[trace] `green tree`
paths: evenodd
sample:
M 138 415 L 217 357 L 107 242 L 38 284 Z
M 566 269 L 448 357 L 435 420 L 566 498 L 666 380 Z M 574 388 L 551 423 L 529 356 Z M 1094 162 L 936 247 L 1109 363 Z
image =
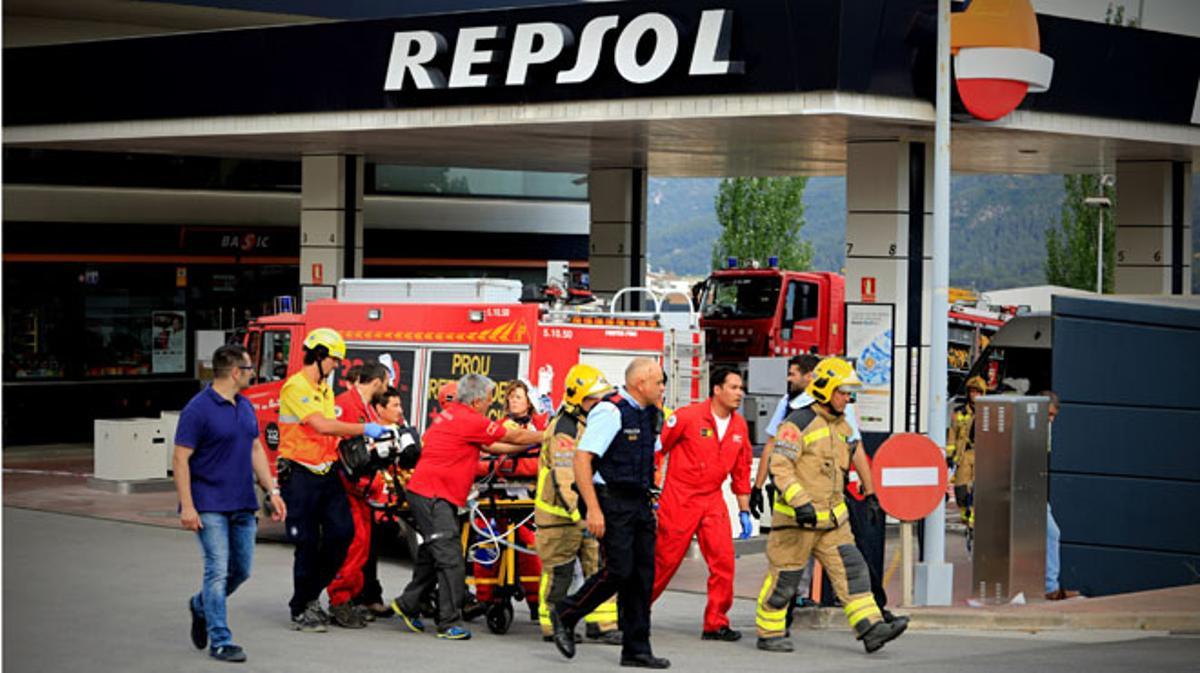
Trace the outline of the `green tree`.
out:
M 800 231 L 804 224 L 803 194 L 807 181 L 807 177 L 784 177 L 742 178 L 722 179 L 715 201 L 717 219 L 722 230 L 712 249 L 712 268 L 721 268 L 726 257 L 732 256 L 741 259 L 754 259 L 765 263 L 769 256 L 778 256 L 781 269 L 804 270 L 809 269 L 813 255 L 812 244 L 800 238 Z
M 1046 255 L 1045 270 L 1047 283 L 1086 290 L 1095 290 L 1098 234 L 1099 220 L 1104 219 L 1103 292 L 1113 292 L 1115 244 L 1115 220 L 1113 209 L 1108 207 L 1101 216 L 1101 208 L 1086 204 L 1085 198 L 1101 195 L 1100 177 L 1093 175 L 1064 175 L 1064 199 L 1058 227 L 1046 230 Z M 1115 206 L 1115 188 L 1111 185 L 1104 185 L 1103 194 Z

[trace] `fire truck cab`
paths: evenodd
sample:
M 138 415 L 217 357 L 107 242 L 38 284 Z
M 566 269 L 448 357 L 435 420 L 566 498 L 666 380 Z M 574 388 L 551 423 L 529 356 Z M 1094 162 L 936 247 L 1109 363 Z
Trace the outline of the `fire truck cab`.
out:
M 624 368 L 634 356 L 658 358 L 668 376 L 666 404 L 677 407 L 704 397 L 705 359 L 696 313 L 692 312 L 686 325 L 664 326 L 657 311 L 629 312 L 522 302 L 520 282 L 496 279 L 383 280 L 342 280 L 335 299 L 312 300 L 301 314 L 283 313 L 254 320 L 244 340 L 255 366 L 256 382 L 245 393 L 256 409 L 263 440 L 273 464 L 278 447 L 279 394 L 285 379 L 302 368 L 302 342 L 308 332 L 320 326 L 336 329 L 347 342 L 347 356 L 332 377 L 335 395 L 347 389 L 344 376 L 353 365 L 374 359 L 389 369 L 391 384 L 400 391 L 405 418 L 422 432 L 439 407 L 436 397 L 439 386 L 471 372 L 485 375 L 498 383 L 488 416 L 501 418 L 509 380 L 524 378 L 558 405 L 563 396 L 563 378 L 569 368 L 580 361 L 599 367 L 614 385 L 623 384 Z
M 808 352 L 814 347 L 822 354 L 843 353 L 844 278 L 839 274 L 828 272 L 796 272 L 777 269 L 732 268 L 713 272 L 705 282 L 700 304 L 701 326 L 705 331 L 707 352 L 715 363 L 744 363 L 751 357 L 785 357 Z

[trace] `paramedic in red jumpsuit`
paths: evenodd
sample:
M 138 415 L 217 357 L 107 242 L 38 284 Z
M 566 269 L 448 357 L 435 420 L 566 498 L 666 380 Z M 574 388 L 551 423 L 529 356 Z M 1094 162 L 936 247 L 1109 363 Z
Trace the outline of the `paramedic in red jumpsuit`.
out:
M 744 395 L 741 376 L 732 369 L 717 368 L 710 377 L 710 399 L 678 410 L 667 420 L 661 438 L 663 452 L 668 461 L 662 495 L 659 503 L 653 596 L 655 600 L 660 596 L 677 570 L 693 538 L 698 536 L 700 549 L 709 569 L 708 592 L 702 635 L 704 640 L 737 641 L 742 633 L 730 628 L 727 614 L 733 602 L 734 556 L 731 524 L 722 488 L 726 478 L 732 477 L 732 490 L 738 501 L 743 538 L 750 533 L 749 502 L 752 447 L 745 419 L 736 411 Z

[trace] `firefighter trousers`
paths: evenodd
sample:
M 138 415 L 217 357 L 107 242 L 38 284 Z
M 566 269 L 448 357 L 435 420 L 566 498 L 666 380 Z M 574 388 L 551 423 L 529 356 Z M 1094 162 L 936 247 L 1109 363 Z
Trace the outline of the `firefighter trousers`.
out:
M 576 559 L 580 562 L 584 577 L 590 577 L 599 571 L 599 543 L 580 523 L 540 527 L 536 534 L 537 549 L 542 567 L 539 591 L 538 616 L 543 635 L 553 635 L 548 609 L 566 596 L 574 578 Z M 612 596 L 584 618 L 585 623 L 598 625 L 601 632 L 607 632 L 617 629 L 617 610 L 616 597 Z
M 346 497 L 353 522 L 354 532 L 342 564 L 327 588 L 330 606 L 339 605 L 352 599 L 362 591 L 364 583 L 363 569 L 371 550 L 371 536 L 373 521 L 373 512 L 365 500 L 354 492 L 354 487 L 342 479 L 347 491 Z
M 707 597 L 702 631 L 716 631 L 729 626 L 728 612 L 733 602 L 733 585 L 735 565 L 731 524 L 723 493 L 720 489 L 708 494 L 684 493 L 676 489 L 663 492 L 658 515 L 658 535 L 655 552 L 655 581 L 653 591 L 653 601 L 661 595 L 678 569 L 694 537 L 698 537 L 699 546 L 708 568 Z
M 787 633 L 786 619 L 797 591 L 805 565 L 811 556 L 821 563 L 839 600 L 842 604 L 852 630 L 860 637 L 883 617 L 872 593 L 869 572 L 865 561 L 855 545 L 849 524 L 844 522 L 836 528 L 828 530 L 814 530 L 791 527 L 772 529 L 767 542 L 768 572 L 758 596 L 756 615 L 757 634 L 761 638 L 781 637 Z

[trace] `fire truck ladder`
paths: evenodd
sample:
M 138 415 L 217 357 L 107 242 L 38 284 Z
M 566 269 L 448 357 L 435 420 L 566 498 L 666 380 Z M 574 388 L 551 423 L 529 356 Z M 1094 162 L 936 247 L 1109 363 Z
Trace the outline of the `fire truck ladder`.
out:
M 642 292 L 648 294 L 654 301 L 653 317 L 657 319 L 665 331 L 664 348 L 664 371 L 667 376 L 666 404 L 673 409 L 697 402 L 704 398 L 707 374 L 704 334 L 699 327 L 699 316 L 689 295 L 680 291 L 670 291 L 661 294 L 647 287 L 627 287 L 618 291 L 610 300 L 610 311 L 616 313 L 618 303 L 625 293 Z M 662 311 L 664 299 L 672 295 L 682 296 L 686 302 L 687 311 Z

